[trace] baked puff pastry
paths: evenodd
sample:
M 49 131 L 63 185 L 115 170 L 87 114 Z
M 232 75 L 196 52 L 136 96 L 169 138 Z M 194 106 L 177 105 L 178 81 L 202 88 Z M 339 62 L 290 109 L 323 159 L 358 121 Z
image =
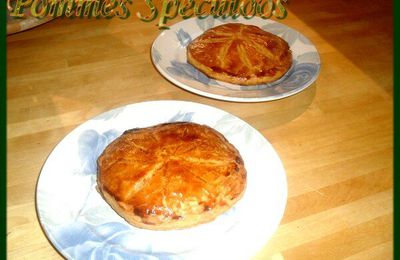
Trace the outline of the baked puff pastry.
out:
M 228 23 L 211 28 L 192 41 L 187 47 L 187 59 L 190 64 L 211 78 L 235 84 L 244 85 L 253 85 L 267 83 L 275 81 L 282 77 L 290 68 L 292 64 L 292 55 L 288 44 L 285 40 L 254 25 L 247 25 L 239 23 Z
M 243 195 L 246 185 L 246 172 L 243 161 L 237 149 L 221 134 L 208 126 L 185 122 L 162 124 L 150 127 L 128 130 L 106 147 L 98 159 L 98 190 L 113 209 L 129 223 L 137 227 L 155 230 L 181 229 L 191 227 L 214 220 L 218 216 L 232 207 Z

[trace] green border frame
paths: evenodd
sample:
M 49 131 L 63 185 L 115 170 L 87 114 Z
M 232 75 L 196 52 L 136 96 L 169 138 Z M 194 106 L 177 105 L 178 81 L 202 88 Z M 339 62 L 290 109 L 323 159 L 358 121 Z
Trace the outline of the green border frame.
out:
M 7 219 L 6 200 L 6 173 L 7 175 L 6 166 L 7 151 L 6 140 L 6 92 L 7 94 L 6 85 L 6 26 L 7 22 L 6 15 L 6 1 L 0 0 L 0 9 L 2 12 L 0 16 L 1 21 L 0 22 L 0 80 L 0 121 L 1 123 L 0 130 L 0 182 L 2 187 L 0 187 L 0 205 L 1 211 L 0 216 L 5 220 L 0 222 L 0 231 L 2 235 L 0 246 L 0 259 L 6 259 L 7 255 L 7 248 L 6 244 L 7 232 L 6 224 Z
M 396 86 L 400 86 L 400 69 L 400 62 L 399 58 L 400 54 L 400 2 L 397 0 L 393 0 L 393 14 L 394 40 L 393 44 L 394 48 L 394 64 L 393 87 L 394 119 L 393 139 L 394 141 L 393 166 L 394 171 L 393 172 L 394 193 L 393 206 L 393 225 L 394 229 L 393 246 L 393 259 L 400 259 L 399 249 L 397 249 L 400 243 L 398 236 L 398 232 L 399 228 L 398 223 L 396 223 L 396 219 L 398 219 L 398 203 L 398 195 L 399 191 L 396 187 L 396 182 L 397 184 L 399 179 L 400 161 L 400 154 L 398 149 L 400 141 L 400 137 L 398 132 L 400 122 L 399 117 L 400 110 L 399 101 L 400 90 Z
M 0 221 L 0 231 L 2 235 L 0 242 L 0 259 L 7 259 L 7 248 L 6 244 L 7 232 L 6 187 L 7 188 L 6 182 L 7 178 L 6 163 L 7 159 L 6 130 L 7 115 L 6 102 L 7 97 L 6 82 L 6 38 L 7 40 L 6 27 L 7 22 L 6 15 L 6 1 L 0 0 L 0 8 L 1 12 L 0 17 L 0 123 L 0 186 L 0 207 L 1 211 L 0 215 L 4 221 Z M 396 239 L 399 227 L 396 221 L 398 214 L 398 191 L 395 184 L 398 183 L 400 166 L 400 154 L 398 150 L 400 141 L 400 137 L 398 132 L 400 121 L 398 118 L 400 113 L 400 108 L 398 98 L 400 94 L 400 89 L 396 88 L 396 84 L 400 86 L 400 52 L 399 48 L 400 44 L 400 1 L 393 1 L 394 40 L 394 82 L 393 86 L 394 100 L 394 151 L 393 155 L 394 169 L 393 175 L 394 185 L 394 206 L 393 213 L 394 228 L 393 259 L 399 259 L 400 255 L 396 249 L 400 243 L 399 239 Z

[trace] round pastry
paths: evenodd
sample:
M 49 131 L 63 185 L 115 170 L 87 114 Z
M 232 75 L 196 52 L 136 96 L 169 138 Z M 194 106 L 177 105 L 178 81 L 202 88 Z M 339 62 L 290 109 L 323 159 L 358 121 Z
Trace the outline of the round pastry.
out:
M 244 85 L 253 85 L 271 82 L 275 81 L 283 76 L 288 71 L 292 64 L 292 55 L 288 43 L 283 39 L 256 26 L 237 23 L 228 23 L 210 29 L 206 31 L 190 43 L 187 48 L 187 58 L 188 62 L 211 78 L 235 84 Z
M 245 190 L 246 182 L 246 172 L 242 158 L 236 148 L 221 134 L 208 126 L 185 122 L 162 124 L 150 127 L 128 130 L 106 147 L 98 159 L 98 175 L 97 182 L 99 191 L 112 208 L 129 223 L 137 227 L 158 230 L 181 229 L 212 221 L 218 216 L 232 207 L 242 196 Z

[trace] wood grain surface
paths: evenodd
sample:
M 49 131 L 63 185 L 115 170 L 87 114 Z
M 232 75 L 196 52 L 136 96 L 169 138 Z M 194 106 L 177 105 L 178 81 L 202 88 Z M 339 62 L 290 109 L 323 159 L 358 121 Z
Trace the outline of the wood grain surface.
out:
M 98 114 L 117 107 L 141 101 L 168 99 L 193 101 L 215 106 L 240 117 L 260 131 L 272 144 L 282 159 L 288 179 L 288 202 L 281 224 L 272 238 L 253 259 L 392 259 L 393 197 L 392 165 L 393 161 L 393 100 L 393 52 L 392 1 L 289 1 L 287 18 L 279 21 L 303 33 L 315 44 L 321 55 L 322 70 L 315 84 L 298 94 L 281 100 L 249 104 L 219 101 L 195 95 L 175 86 L 163 78 L 153 66 L 150 57 L 150 46 L 160 32 L 154 24 L 142 22 L 133 13 L 127 20 L 115 19 L 57 19 L 31 30 L 8 36 L 7 55 L 8 90 L 7 99 L 8 168 L 7 175 L 7 238 L 9 259 L 62 259 L 61 255 L 54 249 L 42 230 L 37 216 L 35 204 L 35 188 L 42 165 L 56 144 L 75 127 Z M 136 1 L 131 7 L 135 10 L 145 9 L 142 1 Z

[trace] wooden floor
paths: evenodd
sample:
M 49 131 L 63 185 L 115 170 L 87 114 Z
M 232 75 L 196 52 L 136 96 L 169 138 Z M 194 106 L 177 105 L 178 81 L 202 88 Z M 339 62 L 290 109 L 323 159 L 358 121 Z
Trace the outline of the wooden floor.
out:
M 47 239 L 39 224 L 35 207 L 35 187 L 42 165 L 56 144 L 75 127 L 96 115 L 113 108 L 140 101 L 166 99 L 187 100 L 212 105 L 239 116 L 260 131 L 273 145 L 283 162 L 288 179 L 288 200 L 286 210 L 280 226 L 272 238 L 253 259 L 393 259 L 393 195 L 393 119 L 393 34 L 392 1 L 324 1 L 289 1 L 287 18 L 279 21 L 305 34 L 316 46 L 321 55 L 322 69 L 316 83 L 299 94 L 277 101 L 247 104 L 220 101 L 198 96 L 178 88 L 163 78 L 154 68 L 150 59 L 150 46 L 159 33 L 154 23 L 145 23 L 137 19 L 134 11 L 128 20 L 57 19 L 34 29 L 7 37 L 7 55 L 8 91 L 7 100 L 8 168 L 7 177 L 7 225 L 8 259 L 63 259 Z M 135 2 L 132 8 L 143 9 L 143 4 Z

